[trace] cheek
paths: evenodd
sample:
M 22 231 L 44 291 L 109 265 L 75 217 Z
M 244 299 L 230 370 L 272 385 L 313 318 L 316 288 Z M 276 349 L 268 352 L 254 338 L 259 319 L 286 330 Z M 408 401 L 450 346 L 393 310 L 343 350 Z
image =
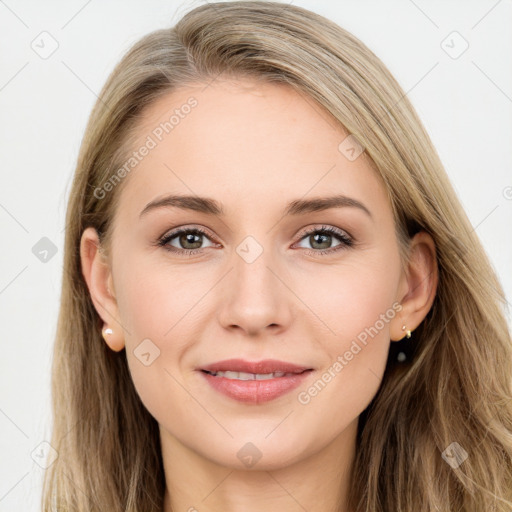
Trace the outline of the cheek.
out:
M 302 405 L 311 404 L 311 411 L 315 410 L 319 414 L 327 407 L 332 407 L 332 414 L 337 420 L 332 425 L 340 424 L 346 416 L 355 417 L 367 406 L 379 388 L 386 365 L 390 341 L 389 336 L 390 322 L 396 317 L 398 305 L 395 301 L 395 293 L 400 269 L 397 261 L 390 261 L 384 266 L 379 259 L 362 259 L 359 263 L 345 266 L 337 272 L 330 270 L 329 274 L 314 280 L 318 284 L 325 282 L 325 286 L 310 286 L 303 289 L 302 296 L 312 311 L 318 312 L 320 335 L 316 334 L 326 354 L 326 364 L 312 387 L 302 390 L 303 394 L 297 398 Z
M 197 295 L 194 285 L 187 277 L 185 272 L 176 271 L 163 265 L 158 266 L 153 264 L 151 258 L 142 256 L 138 258 L 127 259 L 119 266 L 120 292 L 118 296 L 118 306 L 121 319 L 127 327 L 129 333 L 126 341 L 132 345 L 138 343 L 145 338 L 154 338 L 159 344 L 165 338 L 169 337 L 179 319 L 186 313 L 185 306 L 189 301 L 188 296 L 192 298 Z
M 119 262 L 116 276 L 119 282 L 115 286 L 121 323 L 125 329 L 124 334 L 127 360 L 134 385 L 144 405 L 155 418 L 159 419 L 167 407 L 171 404 L 186 416 L 186 408 L 191 406 L 189 394 L 183 392 L 180 383 L 182 379 L 179 374 L 180 364 L 184 355 L 200 336 L 199 330 L 202 321 L 207 317 L 201 298 L 213 285 L 212 278 L 202 272 L 193 272 L 191 266 L 181 270 L 166 264 L 157 264 L 148 256 L 132 257 Z
M 340 350 L 347 342 L 358 337 L 362 338 L 369 328 L 375 336 L 372 327 L 376 325 L 380 337 L 385 338 L 389 331 L 389 322 L 395 315 L 394 303 L 399 273 L 399 264 L 394 261 L 388 261 L 386 265 L 377 257 L 367 257 L 355 262 L 347 263 L 336 269 L 333 267 L 327 268 L 316 274 L 314 279 L 301 282 L 297 294 L 316 315 L 320 322 L 322 331 L 327 340 L 331 340 L 330 347 Z M 383 323 L 381 315 L 385 315 L 388 321 Z

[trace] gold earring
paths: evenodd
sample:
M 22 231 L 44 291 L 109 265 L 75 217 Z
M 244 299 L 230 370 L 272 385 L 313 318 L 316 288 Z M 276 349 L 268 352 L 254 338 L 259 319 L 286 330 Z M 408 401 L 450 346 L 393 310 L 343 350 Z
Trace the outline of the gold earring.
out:
M 409 330 L 406 331 L 406 336 L 407 338 L 411 338 L 411 331 Z M 404 324 L 402 327 L 403 332 L 404 331 L 406 330 L 406 326 Z

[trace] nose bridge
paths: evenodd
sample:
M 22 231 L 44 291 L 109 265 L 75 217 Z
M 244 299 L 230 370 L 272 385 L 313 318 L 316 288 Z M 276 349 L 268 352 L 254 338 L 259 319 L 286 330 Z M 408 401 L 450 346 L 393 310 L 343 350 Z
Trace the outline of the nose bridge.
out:
M 227 290 L 228 297 L 221 307 L 222 312 L 219 318 L 225 327 L 237 325 L 248 331 L 255 332 L 270 325 L 285 323 L 287 318 L 286 312 L 288 308 L 282 284 L 276 276 L 276 270 L 279 266 L 274 257 L 274 253 L 271 248 L 266 247 L 252 236 L 246 236 L 236 248 L 232 260 L 233 270 L 230 274 Z
M 263 241 L 260 243 L 254 236 L 250 235 L 243 239 L 241 243 L 236 247 L 236 255 L 233 255 L 235 285 L 240 295 L 239 299 L 249 303 L 259 298 L 267 302 L 271 301 L 279 291 L 277 288 L 276 278 L 269 268 L 275 266 L 272 249 Z M 265 243 L 266 247 L 262 244 Z

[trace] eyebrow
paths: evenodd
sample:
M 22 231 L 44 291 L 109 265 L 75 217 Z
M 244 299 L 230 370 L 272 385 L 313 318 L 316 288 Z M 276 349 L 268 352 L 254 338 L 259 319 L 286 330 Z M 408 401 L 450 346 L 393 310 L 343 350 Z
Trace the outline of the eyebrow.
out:
M 149 202 L 141 212 L 139 218 L 152 210 L 160 208 L 171 208 L 171 207 L 194 211 L 215 216 L 221 216 L 225 215 L 222 205 L 214 199 L 206 197 L 178 195 L 168 195 Z M 343 195 L 334 195 L 336 196 L 307 199 L 308 200 L 301 199 L 290 202 L 285 208 L 282 215 L 284 216 L 293 215 L 291 216 L 299 215 L 327 210 L 332 208 L 351 207 L 355 207 L 366 213 L 369 217 L 373 219 L 371 212 L 364 204 L 353 198 Z

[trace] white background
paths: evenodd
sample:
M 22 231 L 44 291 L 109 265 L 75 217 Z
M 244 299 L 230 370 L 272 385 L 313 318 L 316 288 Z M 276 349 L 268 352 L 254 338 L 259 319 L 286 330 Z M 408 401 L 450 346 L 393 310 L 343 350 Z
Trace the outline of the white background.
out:
M 0 178 L 0 227 L 1 231 L 0 280 L 0 512 L 38 511 L 43 471 L 30 456 L 40 442 L 50 439 L 50 367 L 60 295 L 65 210 L 70 183 L 86 121 L 100 90 L 117 61 L 134 42 L 148 32 L 173 25 L 184 13 L 205 2 L 154 1 L 150 2 L 81 0 L 47 2 L 0 0 Z M 511 0 L 436 1 L 428 0 L 358 1 L 296 0 L 292 3 L 320 13 L 355 34 L 379 56 L 398 80 L 416 108 L 439 153 L 459 197 L 496 270 L 511 304 L 512 300 L 512 4 Z M 43 30 L 51 34 L 60 46 L 49 58 L 43 60 L 30 46 Z M 457 59 L 450 58 L 440 43 L 455 30 L 469 43 L 469 48 Z M 56 255 L 44 264 L 32 254 L 32 247 L 45 235 L 58 247 Z

